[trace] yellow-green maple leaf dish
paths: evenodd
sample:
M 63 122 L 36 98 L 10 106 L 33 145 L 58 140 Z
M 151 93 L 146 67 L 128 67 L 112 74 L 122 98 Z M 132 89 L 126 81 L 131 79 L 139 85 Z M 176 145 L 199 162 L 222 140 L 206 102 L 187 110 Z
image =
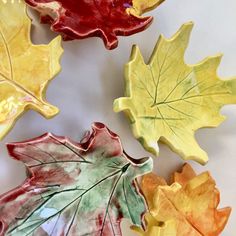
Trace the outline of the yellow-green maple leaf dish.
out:
M 207 58 L 197 65 L 187 65 L 184 61 L 184 56 L 193 26 L 192 22 L 183 25 L 179 31 L 169 40 L 161 36 L 158 41 L 150 60 L 148 64 L 146 64 L 138 47 L 134 46 L 132 52 L 130 61 L 125 68 L 125 84 L 126 82 L 125 97 L 114 100 L 114 112 L 124 111 L 130 120 L 134 136 L 141 142 L 145 149 L 155 155 L 159 155 L 158 141 L 162 142 L 168 145 L 174 151 L 180 155 L 185 160 L 194 160 L 204 165 L 208 160 L 208 156 L 206 152 L 200 148 L 194 136 L 194 132 L 199 129 L 205 127 L 216 127 L 226 118 L 220 114 L 220 109 L 224 104 L 236 104 L 236 79 L 228 80 L 221 80 L 216 73 L 221 60 L 221 55 Z
M 30 36 L 31 21 L 27 15 L 24 1 L 12 1 L 8 0 L 4 1 L 0 1 L 0 78 L 0 140 L 7 134 L 14 125 L 17 119 L 26 111 L 32 108 L 47 118 L 51 118 L 57 114 L 59 110 L 45 101 L 45 95 L 48 83 L 58 74 L 61 68 L 59 61 L 63 51 L 61 47 L 61 37 L 58 37 L 53 40 L 47 45 L 34 45 L 31 43 Z

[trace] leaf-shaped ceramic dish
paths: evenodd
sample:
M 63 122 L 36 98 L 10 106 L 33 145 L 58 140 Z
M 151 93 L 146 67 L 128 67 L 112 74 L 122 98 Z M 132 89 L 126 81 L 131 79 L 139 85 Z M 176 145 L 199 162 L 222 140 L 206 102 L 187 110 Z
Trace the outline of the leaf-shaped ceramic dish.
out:
M 54 116 L 58 113 L 58 109 L 45 101 L 45 95 L 48 83 L 60 70 L 59 60 L 62 53 L 62 49 L 60 45 L 61 41 L 60 37 L 55 38 L 49 45 L 33 45 L 30 40 L 30 32 L 31 22 L 26 13 L 26 7 L 23 1 L 6 1 L 8 2 L 0 1 L 0 14 L 1 18 L 0 23 L 0 56 L 1 60 L 0 65 L 0 139 L 2 139 L 9 131 L 18 119 L 26 110 L 33 109 L 37 111 L 47 118 L 50 118 Z
M 0 195 L 0 219 L 2 232 L 0 235 L 9 235 L 13 236 L 26 235 L 73 235 L 80 236 L 89 235 L 100 236 L 121 235 L 120 223 L 122 218 L 127 218 L 137 225 L 141 225 L 141 217 L 146 209 L 145 201 L 139 193 L 136 183 L 136 177 L 140 176 L 151 171 L 152 167 L 152 158 L 147 158 L 136 160 L 130 158 L 123 150 L 119 137 L 110 131 L 102 123 L 95 123 L 91 134 L 85 137 L 82 144 L 71 141 L 66 138 L 57 136 L 50 134 L 46 134 L 33 140 L 19 143 L 8 144 L 8 148 L 10 155 L 14 158 L 23 162 L 27 168 L 29 174 L 27 179 L 22 185 L 6 194 Z
M 184 25 L 171 39 L 165 39 L 162 35 L 159 39 L 148 64 L 145 63 L 141 53 L 137 46 L 133 47 L 130 61 L 125 68 L 125 80 L 126 86 L 125 93 L 125 97 L 115 100 L 114 105 L 115 112 L 123 111 L 126 113 L 131 123 L 133 132 L 135 137 L 140 140 L 145 149 L 156 155 L 160 154 L 159 153 L 158 141 L 162 142 L 168 145 L 174 151 L 180 155 L 183 159 L 187 160 L 191 159 L 204 164 L 208 161 L 208 157 L 205 151 L 200 148 L 194 136 L 194 132 L 199 129 L 205 127 L 216 127 L 226 118 L 218 112 L 224 104 L 236 104 L 236 79 L 228 80 L 221 80 L 216 73 L 221 60 L 221 55 L 209 57 L 196 65 L 187 65 L 184 61 L 184 56 L 188 43 L 193 24 L 189 23 Z
M 51 29 L 62 34 L 65 40 L 82 39 L 89 37 L 101 37 L 105 44 L 106 48 L 111 49 L 117 47 L 118 43 L 117 36 L 127 36 L 141 31 L 148 27 L 152 21 L 152 17 L 140 17 L 143 13 L 152 9 L 161 4 L 165 0 L 152 0 L 148 1 L 144 0 L 95 0 L 97 1 L 77 0 L 25 0 L 29 5 L 40 12 L 41 18 L 41 22 L 52 24 Z
M 168 186 L 165 180 L 153 174 L 144 175 L 141 188 L 147 200 L 150 209 L 150 213 L 147 213 L 145 217 L 147 227 L 145 231 L 137 227 L 133 227 L 136 232 L 143 236 L 194 236 L 219 236 L 223 230 L 228 220 L 231 210 L 231 208 L 217 209 L 220 199 L 220 194 L 216 186 L 216 184 L 208 171 L 197 176 L 190 165 L 185 165 L 181 173 L 175 173 L 174 182 L 171 186 Z

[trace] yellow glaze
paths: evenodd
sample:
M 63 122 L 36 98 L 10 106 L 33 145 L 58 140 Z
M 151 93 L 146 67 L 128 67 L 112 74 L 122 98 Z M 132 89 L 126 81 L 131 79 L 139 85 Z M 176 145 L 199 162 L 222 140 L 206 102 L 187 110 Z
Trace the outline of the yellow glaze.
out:
M 45 94 L 48 83 L 60 70 L 59 60 L 62 53 L 61 42 L 61 38 L 59 37 L 55 38 L 49 45 L 32 45 L 30 38 L 30 32 L 31 22 L 27 15 L 24 1 L 13 1 L 0 1 L 0 78 L 0 139 L 2 139 L 9 131 L 20 116 L 28 109 L 33 109 L 37 111 L 47 118 L 50 118 L 54 116 L 58 113 L 58 109 L 45 101 Z
M 146 213 L 144 217 L 145 223 L 148 227 L 145 231 L 139 227 L 135 226 L 131 226 L 131 230 L 132 229 L 138 234 L 136 235 L 145 236 L 181 236 L 176 234 L 176 227 L 173 221 L 163 222 L 158 222 L 150 213 Z
M 147 200 L 150 212 L 145 214 L 145 223 L 146 227 L 145 231 L 137 226 L 133 226 L 132 229 L 140 235 L 143 236 L 201 236 L 218 236 L 223 230 L 228 220 L 231 210 L 230 208 L 226 208 L 217 210 L 220 198 L 219 193 L 215 186 L 215 182 L 207 171 L 206 172 L 197 176 L 189 165 L 185 165 L 181 174 L 175 174 L 175 181 L 180 180 L 182 183 L 174 182 L 171 186 L 165 185 L 164 187 L 162 180 L 160 183 L 160 178 L 154 174 L 147 174 L 142 180 L 142 190 Z M 156 184 L 154 188 L 154 183 Z
M 133 3 L 133 7 L 132 8 L 128 8 L 128 13 L 129 13 L 136 16 L 140 16 L 146 12 L 147 12 L 155 8 L 165 1 L 166 0 L 133 0 L 132 3 Z
M 161 36 L 158 41 L 150 60 L 148 64 L 146 64 L 138 47 L 134 46 L 132 52 L 130 61 L 125 68 L 125 81 L 126 85 L 125 96 L 114 101 L 114 112 L 124 111 L 130 120 L 135 137 L 141 142 L 145 149 L 159 156 L 159 141 L 164 143 L 186 160 L 192 159 L 204 165 L 209 160 L 206 152 L 201 149 L 195 139 L 194 132 L 200 128 L 207 127 L 216 127 L 225 119 L 219 112 L 223 104 L 236 104 L 236 79 L 224 81 L 219 78 L 217 74 L 217 70 L 221 60 L 221 55 L 210 57 L 195 65 L 187 65 L 184 61 L 184 56 L 189 40 L 193 24 L 188 22 L 169 40 Z

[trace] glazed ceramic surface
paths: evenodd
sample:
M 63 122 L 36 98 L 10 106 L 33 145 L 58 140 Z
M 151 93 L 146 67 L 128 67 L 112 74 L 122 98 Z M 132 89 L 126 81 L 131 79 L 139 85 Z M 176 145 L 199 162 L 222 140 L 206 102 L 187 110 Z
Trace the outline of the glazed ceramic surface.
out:
M 194 132 L 199 129 L 205 127 L 216 127 L 220 125 L 225 118 L 219 112 L 223 105 L 230 104 L 236 104 L 236 79 L 226 80 L 221 80 L 217 73 L 222 55 L 207 58 L 198 64 L 194 65 L 187 65 L 184 61 L 184 57 L 193 25 L 192 23 L 186 23 L 171 39 L 167 39 L 161 36 L 147 65 L 138 47 L 134 45 L 131 56 L 130 61 L 125 68 L 125 97 L 115 100 L 114 105 L 115 112 L 124 111 L 128 117 L 130 121 L 134 135 L 141 142 L 145 149 L 151 152 L 155 155 L 159 155 L 159 149 L 158 142 L 162 142 L 168 145 L 172 150 L 176 152 L 185 160 L 194 160 L 202 164 L 206 164 L 208 160 L 208 154 L 200 148 L 194 136 Z
M 141 226 L 141 218 L 146 209 L 144 199 L 136 187 L 136 182 L 135 178 L 151 171 L 152 169 L 152 158 L 147 158 L 136 160 L 127 156 L 123 150 L 119 137 L 107 129 L 106 126 L 100 123 L 94 123 L 92 134 L 87 134 L 84 138 L 82 143 L 76 143 L 65 138 L 47 134 L 33 140 L 19 143 L 8 144 L 8 148 L 9 154 L 17 160 L 22 161 L 27 168 L 28 177 L 22 185 L 10 192 L 0 196 L 0 222 L 1 228 L 0 235 L 9 235 L 13 236 L 24 235 L 51 235 L 56 236 L 61 235 L 82 236 L 87 235 L 102 236 L 121 235 L 121 230 L 120 225 L 122 218 L 130 219 L 133 224 Z
M 0 176 L 0 190 L 1 194 L 21 184 L 25 179 L 25 168 L 21 162 L 13 160 L 8 155 L 5 143 L 10 142 L 15 142 L 30 139 L 47 132 L 51 132 L 57 135 L 64 135 L 78 142 L 93 121 L 102 121 L 116 133 L 120 135 L 124 148 L 129 155 L 138 158 L 151 155 L 134 138 L 128 123 L 123 113 L 114 114 L 112 104 L 115 99 L 124 96 L 123 67 L 128 62 L 132 45 L 138 45 L 147 63 L 158 37 L 162 34 L 169 39 L 174 35 L 184 22 L 195 21 L 190 43 L 185 55 L 185 61 L 189 64 L 196 64 L 204 58 L 215 53 L 223 53 L 224 57 L 218 71 L 221 78 L 228 78 L 236 74 L 236 32 L 235 28 L 236 16 L 236 0 L 223 1 L 219 0 L 198 1 L 190 0 L 171 0 L 163 3 L 158 9 L 151 12 L 154 17 L 153 24 L 144 32 L 128 37 L 121 37 L 119 46 L 116 50 L 110 51 L 105 50 L 99 38 L 77 41 L 63 43 L 65 50 L 62 60 L 63 69 L 56 79 L 51 82 L 47 94 L 47 101 L 61 109 L 60 114 L 52 119 L 47 120 L 31 110 L 20 119 L 12 130 L 0 144 L 1 155 Z M 189 161 L 198 174 L 209 170 L 214 178 L 221 193 L 221 207 L 232 206 L 232 212 L 228 223 L 221 236 L 234 236 L 236 231 L 235 225 L 236 219 L 236 188 L 236 175 L 235 171 L 236 161 L 236 153 L 235 149 L 236 137 L 235 133 L 236 127 L 236 110 L 234 106 L 227 106 L 222 109 L 222 113 L 228 117 L 217 129 L 203 129 L 196 132 L 196 139 L 200 146 L 209 154 L 209 161 L 207 166 L 202 166 L 197 163 Z M 160 144 L 160 157 L 154 159 L 155 166 L 154 172 L 168 180 L 171 174 L 182 166 L 183 162 L 177 155 L 164 145 Z M 39 24 L 38 14 L 34 14 L 33 22 L 32 41 L 36 44 L 48 44 L 57 34 L 52 33 L 48 26 Z M 129 228 L 130 222 L 125 220 L 121 222 L 124 236 L 136 236 Z
M 144 232 L 141 227 L 134 226 L 133 229 L 138 232 L 139 235 L 144 236 L 197 236 L 206 235 L 217 236 L 221 234 L 229 218 L 231 211 L 229 207 L 222 209 L 217 209 L 220 201 L 220 194 L 215 182 L 208 171 L 201 174 L 197 175 L 189 164 L 185 164 L 181 172 L 175 172 L 173 178 L 172 184 L 168 186 L 167 182 L 162 178 L 153 173 L 145 175 L 142 179 L 141 184 L 142 191 L 147 199 L 150 210 L 150 212 L 145 215 L 146 229 Z
M 30 109 L 37 111 L 47 118 L 51 118 L 57 114 L 59 110 L 55 107 L 45 101 L 45 95 L 48 83 L 60 70 L 59 60 L 62 53 L 61 42 L 60 36 L 53 40 L 47 45 L 35 45 L 31 43 L 30 34 L 31 22 L 26 13 L 26 5 L 21 1 L 8 2 L 0 1 L 0 14 L 1 18 L 0 23 L 0 56 L 1 60 L 0 67 L 0 140 L 7 134 L 14 125 L 17 119 L 26 111 Z
M 95 1 L 79 0 L 25 0 L 28 4 L 41 13 L 41 19 L 42 23 L 47 23 L 52 24 L 52 30 L 61 33 L 65 40 L 81 39 L 89 37 L 101 37 L 103 40 L 106 47 L 110 49 L 117 47 L 118 43 L 117 35 L 126 36 L 142 31 L 149 26 L 152 21 L 153 17 L 140 17 L 143 13 L 161 4 L 165 0 L 154 0 L 150 1 L 142 0 L 120 0 L 116 1 L 110 0 L 103 0 Z

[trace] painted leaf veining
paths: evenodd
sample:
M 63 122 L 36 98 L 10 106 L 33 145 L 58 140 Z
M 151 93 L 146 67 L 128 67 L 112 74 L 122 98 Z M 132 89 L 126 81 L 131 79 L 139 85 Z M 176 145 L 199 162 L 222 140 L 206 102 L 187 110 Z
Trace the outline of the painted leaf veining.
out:
M 141 225 L 141 216 L 146 210 L 145 202 L 137 187 L 136 178 L 151 171 L 152 167 L 152 162 L 151 158 L 147 158 L 135 160 L 128 156 L 123 150 L 119 137 L 106 128 L 106 126 L 100 123 L 94 123 L 92 132 L 86 136 L 82 143 L 78 143 L 71 141 L 64 137 L 60 137 L 50 134 L 46 134 L 33 140 L 19 143 L 8 144 L 8 149 L 11 156 L 16 159 L 23 162 L 27 168 L 28 172 L 28 177 L 23 184 L 10 192 L 0 196 L 0 220 L 2 227 L 2 235 L 20 236 L 25 235 L 49 235 L 53 236 L 62 235 L 68 235 L 81 236 L 88 235 L 101 236 L 122 235 L 120 225 L 122 218 L 130 219 L 133 224 L 137 225 Z
M 59 112 L 58 108 L 55 107 L 45 101 L 45 95 L 48 84 L 60 70 L 59 60 L 62 54 L 61 39 L 59 36 L 53 40 L 47 45 L 34 45 L 31 43 L 30 36 L 31 21 L 27 15 L 26 11 L 26 7 L 23 1 L 7 1 L 0 1 L 0 79 L 0 140 L 11 130 L 17 120 L 27 110 L 32 109 L 38 112 L 47 118 L 51 118 Z
M 145 63 L 142 55 L 138 47 L 134 46 L 132 52 L 130 61 L 125 68 L 125 80 L 126 86 L 125 93 L 125 97 L 115 100 L 113 109 L 117 112 L 124 111 L 131 123 L 134 136 L 141 142 L 145 149 L 159 156 L 159 148 L 158 143 L 162 142 L 166 144 L 174 151 L 180 155 L 185 160 L 195 160 L 204 165 L 208 160 L 208 154 L 200 147 L 195 138 L 195 131 L 204 127 L 216 127 L 226 118 L 220 114 L 220 110 L 225 104 L 236 104 L 236 79 L 226 80 L 221 80 L 217 74 L 217 70 L 221 60 L 221 55 L 210 57 L 195 65 L 187 65 L 184 61 L 184 57 L 185 53 L 193 26 L 193 23 L 186 23 L 171 39 L 167 39 L 162 36 L 159 39 L 148 64 Z

